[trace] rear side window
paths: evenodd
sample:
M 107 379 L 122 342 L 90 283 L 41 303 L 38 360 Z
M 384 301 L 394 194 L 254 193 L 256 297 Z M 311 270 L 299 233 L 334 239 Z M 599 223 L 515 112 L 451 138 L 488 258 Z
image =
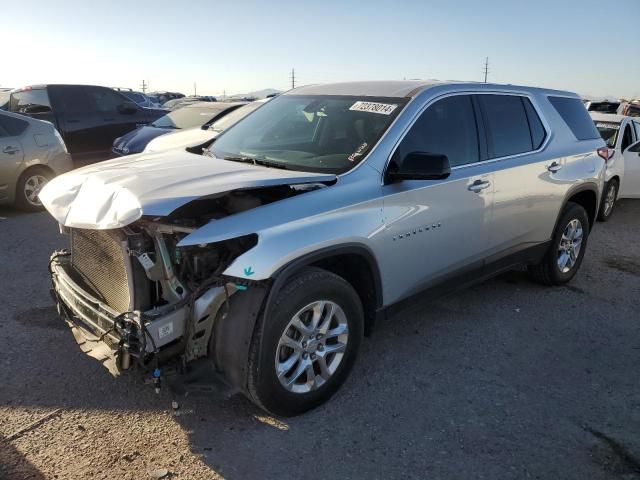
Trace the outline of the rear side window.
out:
M 533 149 L 536 150 L 541 147 L 546 137 L 546 130 L 545 130 L 541 120 L 529 99 L 523 97 L 522 99 L 528 119 L 531 135 Z
M 7 136 L 18 136 L 22 134 L 27 128 L 29 124 L 28 122 L 23 120 L 4 115 L 0 115 L 0 127 L 6 132 Z
M 91 108 L 84 87 L 67 85 L 50 86 L 56 108 L 60 108 L 62 111 L 70 113 L 83 113 L 90 112 Z
M 42 113 L 51 112 L 51 107 L 48 95 L 46 89 L 34 89 L 30 90 L 27 90 L 15 92 L 11 94 L 9 110 L 13 112 L 27 114 Z
M 569 127 L 574 135 L 578 140 L 597 139 L 601 137 L 588 113 L 581 100 L 577 98 L 573 98 L 549 96 L 548 99 L 552 105 Z
M 122 97 L 118 93 L 106 88 L 94 87 L 87 87 L 86 90 L 88 96 L 91 103 L 95 106 L 96 110 L 102 113 L 112 113 L 117 112 L 118 108 L 126 99 Z
M 496 158 L 528 152 L 534 150 L 528 117 L 522 97 L 513 95 L 478 95 L 477 97 L 484 114 L 490 158 Z M 540 121 L 534 111 L 535 116 L 534 120 Z
M 406 155 L 413 152 L 422 152 L 446 155 L 452 167 L 479 162 L 479 147 L 477 127 L 471 97 L 467 95 L 458 95 L 439 100 L 429 107 L 418 119 L 404 138 L 394 156 L 394 161 L 399 164 Z

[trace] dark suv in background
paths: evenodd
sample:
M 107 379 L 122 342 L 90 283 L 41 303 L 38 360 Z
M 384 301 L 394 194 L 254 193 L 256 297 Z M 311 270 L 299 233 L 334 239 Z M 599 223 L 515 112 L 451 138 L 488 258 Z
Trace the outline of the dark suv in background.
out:
M 52 122 L 63 137 L 76 166 L 112 157 L 111 148 L 114 140 L 139 126 L 148 124 L 167 113 L 163 110 L 140 107 L 122 94 L 108 87 L 83 85 L 38 85 L 12 91 L 8 107 L 9 111 Z

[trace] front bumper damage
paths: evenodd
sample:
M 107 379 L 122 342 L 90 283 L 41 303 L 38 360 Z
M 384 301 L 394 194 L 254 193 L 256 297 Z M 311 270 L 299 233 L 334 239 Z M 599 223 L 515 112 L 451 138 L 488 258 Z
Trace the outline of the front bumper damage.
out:
M 183 341 L 188 326 L 187 319 L 213 319 L 217 311 L 235 290 L 233 286 L 213 286 L 196 298 L 187 298 L 180 303 L 143 312 L 137 311 L 118 313 L 81 286 L 72 273 L 69 254 L 63 251 L 54 253 L 51 258 L 50 269 L 52 284 L 52 294 L 58 305 L 58 312 L 70 327 L 74 337 L 83 352 L 99 361 L 112 375 L 116 376 L 136 365 L 146 370 L 171 358 L 181 356 L 187 361 L 206 355 L 206 344 L 198 340 L 209 336 L 213 322 L 199 322 L 206 331 L 195 331 L 198 338 L 190 342 Z

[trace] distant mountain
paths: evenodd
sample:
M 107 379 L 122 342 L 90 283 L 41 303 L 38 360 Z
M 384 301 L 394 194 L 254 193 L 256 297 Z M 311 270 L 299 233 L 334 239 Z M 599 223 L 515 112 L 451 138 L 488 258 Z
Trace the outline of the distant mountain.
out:
M 257 99 L 261 99 L 265 98 L 269 95 L 282 93 L 282 91 L 276 89 L 268 88 L 263 90 L 254 91 L 246 93 L 236 94 L 228 96 L 227 98 L 232 99 L 253 98 Z

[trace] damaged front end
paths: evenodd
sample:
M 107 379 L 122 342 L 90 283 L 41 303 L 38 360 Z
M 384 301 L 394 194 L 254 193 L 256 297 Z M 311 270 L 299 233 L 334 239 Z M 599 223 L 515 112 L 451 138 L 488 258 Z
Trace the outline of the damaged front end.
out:
M 135 366 L 150 369 L 170 359 L 179 358 L 183 364 L 207 355 L 216 320 L 229 314 L 229 297 L 249 289 L 262 292 L 261 296 L 246 295 L 254 301 L 251 330 L 267 288 L 267 282 L 254 282 L 226 277 L 222 274 L 236 258 L 257 244 L 258 236 L 253 234 L 209 244 L 182 246 L 177 244 L 205 223 L 301 192 L 292 186 L 263 188 L 252 192 L 233 192 L 213 198 L 201 199 L 177 210 L 167 217 L 143 218 L 125 227 L 106 230 L 61 227 L 61 232 L 69 236 L 70 249 L 53 253 L 50 263 L 52 290 L 60 312 L 69 325 L 82 350 L 100 361 L 114 376 Z M 211 358 L 223 363 L 226 354 L 215 353 Z M 233 366 L 220 364 L 218 370 L 234 370 Z

